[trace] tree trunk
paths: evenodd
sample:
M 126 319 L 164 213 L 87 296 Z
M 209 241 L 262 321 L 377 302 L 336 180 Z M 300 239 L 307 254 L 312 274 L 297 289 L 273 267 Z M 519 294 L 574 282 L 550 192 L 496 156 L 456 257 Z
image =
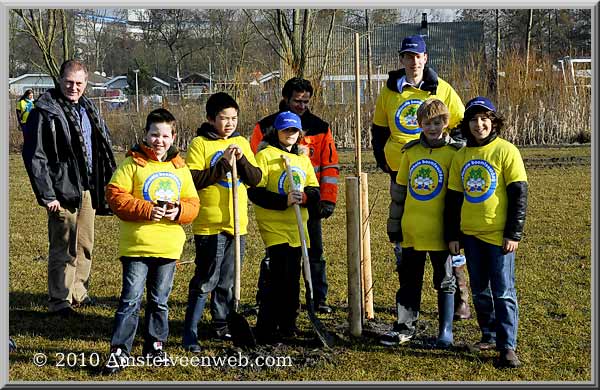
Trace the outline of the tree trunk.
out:
M 526 37 L 526 71 L 525 78 L 527 81 L 528 77 L 529 71 L 530 49 L 531 39 L 531 34 L 533 19 L 533 9 L 529 9 L 528 14 L 528 21 Z

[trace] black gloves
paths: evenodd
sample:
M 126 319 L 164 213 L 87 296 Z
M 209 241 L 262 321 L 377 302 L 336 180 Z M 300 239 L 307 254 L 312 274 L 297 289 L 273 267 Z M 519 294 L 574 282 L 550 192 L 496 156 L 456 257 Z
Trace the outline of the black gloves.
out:
M 335 208 L 335 204 L 331 202 L 323 200 L 319 202 L 319 214 L 320 218 L 329 218 L 333 213 Z

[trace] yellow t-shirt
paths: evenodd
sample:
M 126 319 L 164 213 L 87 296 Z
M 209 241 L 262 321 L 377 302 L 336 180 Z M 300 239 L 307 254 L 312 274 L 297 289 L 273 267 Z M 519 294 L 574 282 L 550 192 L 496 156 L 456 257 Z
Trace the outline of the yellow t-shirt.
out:
M 198 215 L 194 221 L 192 227 L 194 235 L 212 235 L 224 232 L 234 235 L 233 219 L 232 186 L 231 174 L 229 171 L 226 178 L 197 192 L 200 199 L 200 209 Z M 192 140 L 186 156 L 186 163 L 191 170 L 204 170 L 215 165 L 227 147 L 232 144 L 238 145 L 242 150 L 249 163 L 253 165 L 258 166 L 247 140 L 241 136 L 231 137 L 227 139 L 212 140 L 199 135 Z M 238 178 L 239 234 L 247 234 L 248 213 L 247 187 Z
M 396 180 L 398 184 L 407 186 L 407 193 L 403 216 L 401 221 L 403 238 L 401 245 L 406 248 L 410 247 L 420 251 L 440 251 L 448 249 L 443 233 L 443 216 L 448 175 L 452 160 L 457 151 L 454 147 L 448 145 L 438 148 L 427 148 L 418 143 L 403 152 Z
M 292 167 L 293 179 L 298 190 L 302 191 L 306 186 L 318 187 L 319 185 L 310 160 L 308 156 L 292 154 L 272 146 L 268 146 L 257 153 L 256 160 L 263 173 L 262 181 L 256 187 L 264 187 L 269 191 L 285 195 L 290 192 L 285 166 L 281 155 L 286 155 L 290 160 Z M 266 247 L 287 243 L 292 247 L 297 247 L 301 246 L 294 208 L 289 206 L 286 210 L 271 210 L 255 205 L 255 215 L 261 235 Z M 304 207 L 300 207 L 307 244 L 310 247 L 307 228 L 308 210 Z
M 373 120 L 375 125 L 389 128 L 391 134 L 385 146 L 384 151 L 388 165 L 393 171 L 397 171 L 401 148 L 408 142 L 419 138 L 421 131 L 417 121 L 417 110 L 422 103 L 429 98 L 438 98 L 448 106 L 450 116 L 448 129 L 452 129 L 457 126 L 464 116 L 464 106 L 460 98 L 453 88 L 445 81 L 438 77 L 438 87 L 435 95 L 423 90 L 412 87 L 405 87 L 401 93 L 395 92 L 384 86 L 377 99 Z
M 464 199 L 461 214 L 461 229 L 465 234 L 474 236 L 490 244 L 502 246 L 503 242 L 503 234 L 507 217 L 507 199 L 506 186 L 512 182 L 527 181 L 526 171 L 519 151 L 516 146 L 501 138 L 497 138 L 488 144 L 480 147 L 465 147 L 458 151 L 452 163 L 447 187 L 452 190 L 464 192 Z
M 109 184 L 113 184 L 130 193 L 136 198 L 154 202 L 160 200 L 175 202 L 182 198 L 197 198 L 197 196 L 190 171 L 187 167 L 177 169 L 171 162 L 160 162 L 151 160 L 143 167 L 135 163 L 132 157 L 127 157 L 121 164 L 114 173 Z M 161 257 L 171 259 L 179 259 L 183 250 L 186 235 L 182 226 L 176 222 L 165 219 L 159 221 L 120 221 L 119 256 L 140 257 Z
M 17 107 L 17 111 L 18 110 L 22 113 L 21 120 L 21 124 L 25 124 L 28 118 L 30 112 L 33 108 L 34 105 L 33 102 L 25 99 L 18 101 Z

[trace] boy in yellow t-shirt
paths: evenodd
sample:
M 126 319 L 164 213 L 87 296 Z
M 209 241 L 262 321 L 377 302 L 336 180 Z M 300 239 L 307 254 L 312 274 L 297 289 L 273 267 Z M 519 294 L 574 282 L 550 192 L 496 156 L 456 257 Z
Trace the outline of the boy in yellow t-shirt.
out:
M 397 318 L 391 331 L 382 335 L 380 342 L 386 346 L 406 343 L 414 337 L 420 310 L 421 294 L 426 257 L 428 253 L 433 267 L 433 284 L 438 293 L 439 332 L 437 343 L 438 348 L 449 348 L 453 343 L 452 323 L 454 311 L 454 294 L 456 287 L 455 279 L 452 272 L 452 263 L 443 233 L 443 215 L 448 173 L 452 159 L 462 144 L 453 140 L 448 133 L 449 114 L 447 106 L 440 99 L 430 98 L 421 104 L 417 112 L 418 123 L 422 130 L 418 140 L 411 141 L 404 146 L 399 157 L 397 181 L 398 191 L 392 192 L 393 201 L 390 208 L 390 216 L 388 220 L 388 234 L 391 242 L 396 244 L 395 248 L 400 286 L 396 294 Z
M 255 206 L 255 213 L 260 233 L 266 248 L 270 269 L 264 276 L 264 283 L 259 285 L 261 299 L 259 303 L 259 311 L 257 319 L 256 334 L 258 343 L 270 343 L 276 341 L 278 337 L 293 337 L 297 331 L 296 322 L 299 306 L 301 259 L 301 244 L 293 204 L 300 204 L 305 236 L 308 237 L 307 224 L 308 214 L 307 207 L 317 205 L 320 199 L 319 185 L 305 146 L 299 145 L 302 126 L 300 116 L 286 110 L 276 117 L 272 128 L 265 135 L 256 155 L 256 159 L 263 172 L 263 178 L 256 188 L 249 189 L 248 195 Z M 292 171 L 294 186 L 290 188 L 282 155 L 289 157 Z
M 246 186 L 255 186 L 261 179 L 262 173 L 256 162 L 248 141 L 236 131 L 238 120 L 239 107 L 236 101 L 228 94 L 220 92 L 210 96 L 206 104 L 206 113 L 208 121 L 202 124 L 188 150 L 186 161 L 191 171 L 201 204 L 200 212 L 192 225 L 196 249 L 195 272 L 189 284 L 189 292 L 185 318 L 182 344 L 185 349 L 194 353 L 201 353 L 197 329 L 202 316 L 207 298 L 211 293 L 211 307 L 212 325 L 216 337 L 226 340 L 231 339 L 226 320 L 233 303 L 234 262 L 235 258 L 234 243 L 233 210 L 231 206 L 231 164 L 235 157 L 238 170 L 238 194 L 240 241 L 240 254 L 243 259 L 248 220 Z
M 156 365 L 168 363 L 163 349 L 169 332 L 168 319 L 168 299 L 172 287 L 176 264 L 182 253 L 186 235 L 181 225 L 191 223 L 198 213 L 199 203 L 190 172 L 173 143 L 176 133 L 176 120 L 169 111 L 161 108 L 149 113 L 146 123 L 146 134 L 144 140 L 129 151 L 126 158 L 115 171 L 106 189 L 106 198 L 113 212 L 121 219 L 119 237 L 119 253 L 123 269 L 123 283 L 112 334 L 110 356 L 103 370 L 103 374 L 113 374 L 127 366 L 138 324 L 138 317 L 145 285 L 147 289 L 147 301 L 145 311 L 143 355 Z
M 518 149 L 511 143 L 499 137 L 504 121 L 490 100 L 480 96 L 467 102 L 464 119 L 459 126 L 468 144 L 455 155 L 450 171 L 445 209 L 445 220 L 446 236 L 451 253 L 458 253 L 460 245 L 464 246 L 474 305 L 483 339 L 476 345 L 483 350 L 495 347 L 499 352 L 497 364 L 501 367 L 514 368 L 519 366 L 520 362 L 515 352 L 517 339 L 518 319 L 518 308 L 515 284 L 515 252 L 521 239 L 526 215 L 528 186 L 524 164 Z

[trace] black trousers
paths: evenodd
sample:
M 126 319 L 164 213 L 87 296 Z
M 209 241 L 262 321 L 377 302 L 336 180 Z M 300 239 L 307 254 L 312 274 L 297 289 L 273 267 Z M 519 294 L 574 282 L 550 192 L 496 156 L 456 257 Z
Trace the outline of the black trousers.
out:
M 300 304 L 299 296 L 300 292 L 301 252 L 301 247 L 292 248 L 287 244 L 279 244 L 267 248 L 267 255 L 269 259 L 269 272 L 265 273 L 263 280 L 259 284 L 261 298 L 257 322 L 257 331 L 262 334 L 268 334 L 278 329 L 283 330 L 290 330 L 295 328 Z

